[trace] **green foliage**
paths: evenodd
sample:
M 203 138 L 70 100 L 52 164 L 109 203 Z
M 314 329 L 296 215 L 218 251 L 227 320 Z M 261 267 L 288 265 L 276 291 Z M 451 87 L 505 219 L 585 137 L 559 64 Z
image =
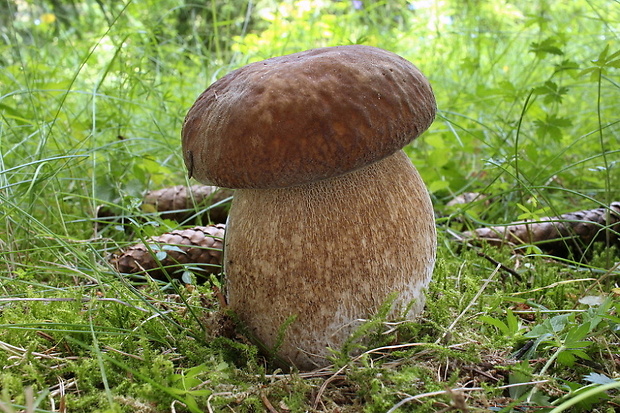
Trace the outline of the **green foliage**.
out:
M 603 411 L 618 402 L 619 315 L 617 249 L 593 250 L 590 262 L 551 261 L 533 247 L 524 258 L 489 248 L 476 251 L 456 245 L 446 230 L 539 217 L 618 201 L 620 176 L 620 54 L 617 29 L 620 13 L 617 3 L 600 0 L 536 1 L 473 0 L 464 2 L 283 0 L 189 2 L 184 0 L 82 1 L 65 2 L 40 0 L 0 2 L 0 318 L 0 409 L 56 411 L 61 400 L 73 412 L 170 411 L 172 403 L 177 411 L 265 411 L 265 397 L 280 411 L 325 411 L 386 411 L 411 394 L 422 395 L 471 384 L 485 389 L 464 395 L 471 408 L 487 408 L 480 400 L 509 395 L 516 411 L 526 404 Z M 405 149 L 429 186 L 439 217 L 439 257 L 424 316 L 415 322 L 388 323 L 388 306 L 362 326 L 333 360 L 343 371 L 332 380 L 323 376 L 279 375 L 249 342 L 219 333 L 216 312 L 208 285 L 190 291 L 180 284 L 121 279 L 107 264 L 107 255 L 120 247 L 179 226 L 140 209 L 143 191 L 187 182 L 179 147 L 179 133 L 185 113 L 199 93 L 214 80 L 248 62 L 315 47 L 359 43 L 390 49 L 415 63 L 431 79 L 440 109 L 432 129 Z M 431 411 L 456 405 L 456 395 L 442 394 L 402 405 L 401 411 Z M 490 196 L 468 205 L 448 207 L 444 204 L 456 194 L 475 191 Z M 96 217 L 100 205 L 115 209 L 116 217 Z M 513 269 L 514 274 L 495 267 L 484 255 Z M 539 388 L 529 383 L 539 379 L 552 380 Z M 360 358 L 348 356 L 349 351 L 366 352 Z
M 555 359 L 561 365 L 572 367 L 575 363 L 577 358 L 584 360 L 592 360 L 587 353 L 587 348 L 594 344 L 594 341 L 587 340 L 606 333 L 613 332 L 616 328 L 618 317 L 611 314 L 613 300 L 608 297 L 599 305 L 595 305 L 580 313 L 579 318 L 575 312 L 557 315 L 534 327 L 522 337 L 534 339 L 534 343 L 523 357 L 530 359 L 540 348 L 549 349 L 555 349 L 554 353 L 543 370 L 546 370 Z
M 497 318 L 492 317 L 487 315 L 480 316 L 479 320 L 489 324 L 497 328 L 505 337 L 509 338 L 513 338 L 521 336 L 524 328 L 519 320 L 510 309 L 507 309 L 506 314 L 506 320 L 505 322 Z

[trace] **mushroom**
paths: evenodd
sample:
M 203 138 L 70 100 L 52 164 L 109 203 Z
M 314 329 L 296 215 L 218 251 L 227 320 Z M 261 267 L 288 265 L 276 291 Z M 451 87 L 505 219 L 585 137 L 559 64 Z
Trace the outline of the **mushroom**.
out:
M 224 267 L 229 305 L 252 336 L 266 348 L 276 352 L 280 360 L 304 370 L 328 365 L 329 348 L 339 350 L 364 318 L 371 317 L 395 292 L 392 314 L 413 318 L 423 310 L 424 290 L 430 280 L 435 261 L 436 237 L 432 204 L 423 182 L 402 148 L 426 130 L 435 118 L 436 102 L 429 82 L 414 65 L 396 54 L 370 46 L 354 45 L 320 48 L 252 63 L 224 76 L 205 90 L 188 112 L 182 130 L 183 155 L 190 176 L 205 184 L 235 189 L 226 233 Z

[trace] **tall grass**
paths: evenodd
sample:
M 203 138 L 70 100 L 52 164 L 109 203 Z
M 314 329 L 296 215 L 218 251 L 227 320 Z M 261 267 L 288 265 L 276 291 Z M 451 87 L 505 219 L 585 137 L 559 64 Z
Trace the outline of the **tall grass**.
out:
M 5 29 L 3 84 L 3 185 L 12 200 L 31 200 L 20 204 L 29 213 L 43 198 L 45 207 L 58 204 L 58 214 L 49 214 L 49 221 L 64 225 L 72 203 L 76 218 L 93 215 L 97 203 L 134 200 L 146 188 L 184 182 L 178 147 L 180 123 L 193 98 L 216 78 L 249 61 L 318 46 L 360 42 L 390 49 L 413 61 L 429 76 L 438 96 L 440 115 L 431 132 L 408 150 L 439 203 L 464 190 L 477 190 L 505 197 L 484 219 L 497 221 L 514 218 L 519 203 L 535 213 L 591 205 L 590 197 L 607 204 L 618 196 L 612 182 L 618 180 L 618 77 L 615 65 L 599 66 L 601 52 L 616 52 L 618 10 L 604 2 L 537 2 L 514 5 L 501 2 L 431 3 L 419 2 L 407 3 L 363 2 L 356 9 L 351 2 L 238 2 L 234 8 L 213 1 L 202 6 L 166 4 L 156 13 L 144 13 L 152 4 L 135 2 L 124 6 L 78 7 L 88 15 L 67 25 L 43 20 L 46 3 L 17 12 L 20 17 Z M 58 199 L 50 203 L 45 194 Z
M 26 405 L 28 385 L 44 398 L 37 401 L 41 411 L 51 411 L 62 399 L 78 411 L 129 411 L 148 399 L 154 412 L 181 401 L 190 412 L 232 404 L 245 411 L 265 408 L 263 388 L 293 410 L 306 410 L 321 378 L 264 379 L 266 373 L 251 345 L 204 336 L 206 286 L 190 292 L 178 286 L 145 282 L 141 291 L 106 264 L 109 253 L 141 237 L 168 231 L 177 224 L 144 213 L 139 207 L 144 190 L 188 183 L 181 156 L 179 135 L 184 115 L 199 93 L 218 77 L 249 62 L 315 47 L 359 43 L 387 48 L 411 60 L 429 77 L 438 98 L 439 116 L 432 129 L 406 149 L 431 191 L 440 218 L 442 247 L 426 321 L 412 330 L 427 352 L 402 351 L 411 360 L 384 371 L 363 357 L 344 380 L 349 389 L 337 388 L 325 406 L 356 404 L 346 391 L 355 392 L 372 411 L 387 411 L 409 392 L 430 393 L 461 382 L 457 366 L 438 380 L 422 367 L 431 355 L 460 365 L 518 343 L 525 333 L 509 323 L 506 308 L 517 302 L 539 311 L 537 323 L 550 311 L 572 311 L 576 298 L 588 293 L 615 298 L 605 322 L 591 323 L 592 341 L 598 341 L 600 373 L 611 377 L 619 371 L 611 365 L 617 337 L 617 254 L 610 248 L 587 265 L 548 263 L 544 257 L 515 258 L 498 252 L 496 258 L 517 267 L 524 280 L 497 278 L 487 290 L 480 287 L 498 271 L 477 255 L 459 250 L 442 230 L 455 220 L 475 225 L 538 217 L 620 201 L 620 5 L 614 1 L 593 0 L 557 1 L 285 1 L 259 0 L 193 3 L 184 1 L 76 2 L 65 4 L 41 1 L 1 3 L 0 52 L 0 363 L 4 368 L 0 376 L 0 407 Z M 449 209 L 444 203 L 466 190 L 488 194 L 494 202 Z M 102 205 L 113 208 L 126 225 L 97 223 L 97 209 Z M 443 347 L 434 343 L 443 334 L 471 345 L 461 355 L 454 341 Z M 58 370 L 68 387 L 63 396 L 54 387 Z M 542 373 L 573 383 L 561 370 L 544 369 Z M 540 368 L 521 366 L 527 379 L 535 379 Z M 580 312 L 565 323 L 567 332 L 581 323 Z M 488 326 L 476 321 L 476 314 L 486 314 Z M 561 342 L 539 344 L 557 350 Z M 453 323 L 457 315 L 471 322 Z M 480 329 L 486 329 L 490 337 L 480 338 Z M 495 388 L 488 395 L 504 394 Z

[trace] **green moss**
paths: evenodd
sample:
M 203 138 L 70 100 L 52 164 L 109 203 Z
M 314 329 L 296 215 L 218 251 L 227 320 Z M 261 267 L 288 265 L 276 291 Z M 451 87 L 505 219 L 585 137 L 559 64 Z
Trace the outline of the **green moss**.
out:
M 28 385 L 37 397 L 65 382 L 68 412 L 169 412 L 174 401 L 176 411 L 205 411 L 210 394 L 227 394 L 210 399 L 214 411 L 265 412 L 264 395 L 280 411 L 311 412 L 318 395 L 318 409 L 344 412 L 387 411 L 406 396 L 468 385 L 487 388 L 466 400 L 475 412 L 480 400 L 522 396 L 532 389 L 501 390 L 502 385 L 541 377 L 551 379 L 539 392 L 551 401 L 566 390 L 566 382 L 577 389 L 586 385 L 584 377 L 593 371 L 612 379 L 620 374 L 612 356 L 618 353 L 618 246 L 590 245 L 585 258 L 552 259 L 533 247 L 519 256 L 507 247 L 465 245 L 454 240 L 453 232 L 608 204 L 617 198 L 616 182 L 620 182 L 619 154 L 613 145 L 618 134 L 618 72 L 613 28 L 620 19 L 619 9 L 600 1 L 445 2 L 428 8 L 421 2 L 357 2 L 211 1 L 206 7 L 170 0 L 146 0 L 129 4 L 73 2 L 76 7 L 65 7 L 54 1 L 20 2 L 18 16 L 8 2 L 0 2 L 0 82 L 3 86 L 0 123 L 0 341 L 0 387 L 3 400 L 23 406 Z M 334 357 L 333 376 L 282 375 L 240 334 L 218 328 L 218 308 L 209 283 L 188 290 L 183 284 L 122 278 L 106 262 L 110 253 L 139 239 L 184 226 L 140 210 L 143 191 L 187 183 L 178 137 L 183 117 L 197 95 L 216 78 L 246 62 L 318 46 L 362 43 L 390 49 L 417 64 L 433 83 L 440 111 L 430 131 L 405 148 L 430 189 L 438 217 L 439 255 L 424 314 L 417 320 L 400 324 L 386 335 L 385 311 L 363 326 Z M 452 404 L 451 396 L 443 395 L 405 404 L 399 411 L 432 412 Z M 532 334 L 560 314 L 573 313 L 564 330 L 540 342 Z M 446 206 L 453 195 L 473 190 L 490 196 L 470 204 Z M 586 334 L 579 349 L 562 349 L 569 331 Z M 394 347 L 351 359 L 348 350 L 367 350 L 388 345 Z M 97 216 L 100 204 L 115 211 L 116 217 Z M 598 400 L 594 411 L 612 410 L 605 400 Z M 47 396 L 38 408 L 51 409 Z M 222 286 L 221 279 L 213 275 L 210 283 Z M 72 47 L 58 47 L 59 38 Z

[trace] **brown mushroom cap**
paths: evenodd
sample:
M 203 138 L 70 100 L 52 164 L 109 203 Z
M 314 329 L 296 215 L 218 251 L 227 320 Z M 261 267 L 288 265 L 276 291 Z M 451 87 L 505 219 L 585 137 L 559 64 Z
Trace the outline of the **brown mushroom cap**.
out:
M 182 132 L 184 158 L 190 174 L 200 182 L 230 188 L 274 188 L 291 186 L 342 175 L 385 158 L 409 143 L 427 129 L 435 118 L 436 104 L 430 83 L 413 64 L 393 53 L 370 46 L 353 45 L 315 49 L 253 63 L 232 72 L 215 82 L 201 94 L 187 115 Z

